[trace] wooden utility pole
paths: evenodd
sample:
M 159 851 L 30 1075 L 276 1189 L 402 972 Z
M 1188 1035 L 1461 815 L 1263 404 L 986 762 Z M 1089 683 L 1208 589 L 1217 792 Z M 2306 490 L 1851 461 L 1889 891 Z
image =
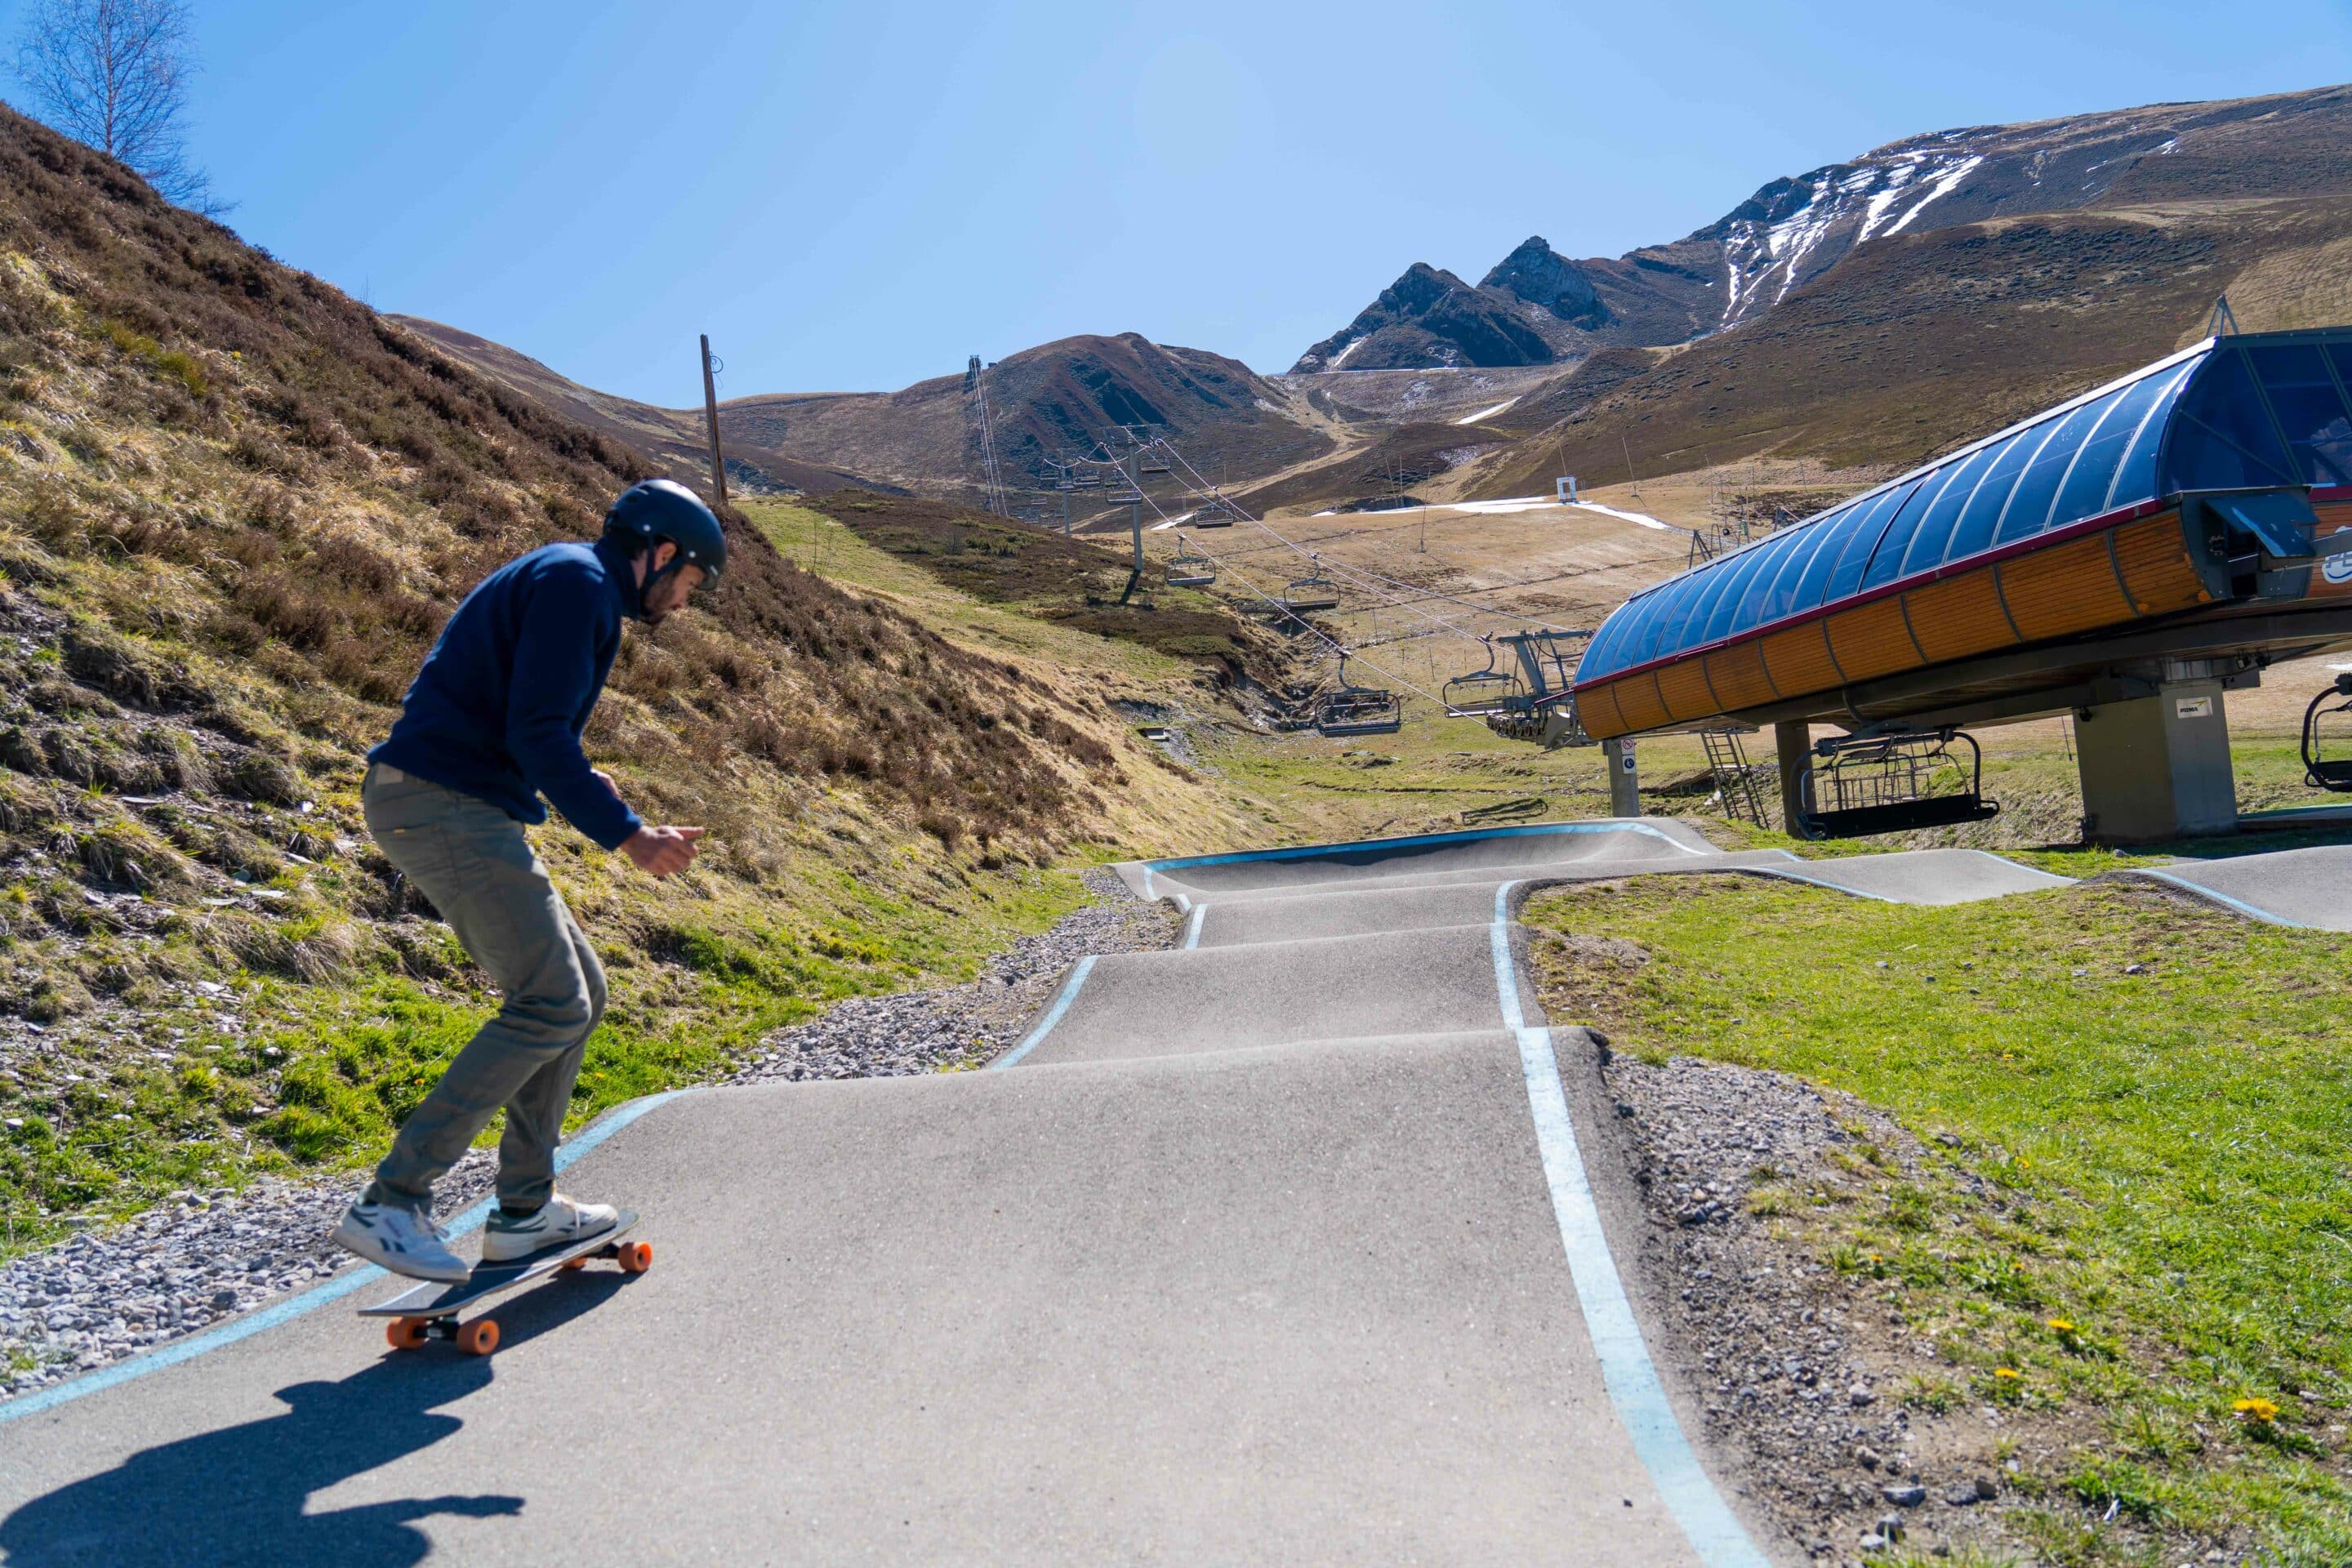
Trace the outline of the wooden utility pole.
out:
M 699 338 L 706 407 L 706 417 L 712 480 L 718 500 L 723 506 L 728 500 L 715 395 L 714 363 L 707 333 Z

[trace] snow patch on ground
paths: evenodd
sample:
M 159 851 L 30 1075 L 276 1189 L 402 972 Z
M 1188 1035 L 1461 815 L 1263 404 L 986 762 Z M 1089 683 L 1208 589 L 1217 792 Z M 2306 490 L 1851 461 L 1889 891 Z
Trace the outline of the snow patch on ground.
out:
M 1470 426 L 1505 412 L 1520 400 L 1517 395 L 1490 407 L 1454 421 L 1457 426 Z
M 1329 362 L 1326 368 L 1332 370 L 1339 369 L 1345 363 L 1369 338 L 1359 338 L 1349 342 Z
M 1567 503 L 1580 509 L 1606 515 L 1654 530 L 1672 531 L 1672 526 L 1646 514 L 1621 510 L 1599 503 L 1580 502 Z

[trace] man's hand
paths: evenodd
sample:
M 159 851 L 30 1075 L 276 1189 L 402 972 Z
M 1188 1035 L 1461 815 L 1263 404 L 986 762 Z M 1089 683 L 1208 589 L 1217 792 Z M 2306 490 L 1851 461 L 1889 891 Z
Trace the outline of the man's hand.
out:
M 695 842 L 707 831 L 699 826 L 643 826 L 619 847 L 644 872 L 658 879 L 684 870 L 698 853 Z

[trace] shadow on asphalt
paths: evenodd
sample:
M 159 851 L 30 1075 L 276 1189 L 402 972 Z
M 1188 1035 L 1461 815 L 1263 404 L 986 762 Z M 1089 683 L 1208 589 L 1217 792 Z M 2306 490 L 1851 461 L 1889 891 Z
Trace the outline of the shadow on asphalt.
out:
M 463 1428 L 462 1419 L 444 1410 L 490 1384 L 497 1358 L 478 1358 L 437 1341 L 411 1353 L 385 1351 L 375 1363 L 341 1382 L 310 1381 L 277 1390 L 286 1412 L 140 1451 L 117 1467 L 26 1502 L 0 1523 L 0 1547 L 7 1568 L 183 1568 L 194 1564 L 265 1563 L 273 1568 L 408 1568 L 429 1555 L 433 1543 L 414 1523 L 438 1514 L 486 1518 L 520 1513 L 525 1499 L 499 1493 L 397 1500 L 320 1512 L 306 1511 L 310 1497 L 439 1442 Z M 594 1271 L 559 1279 L 498 1303 L 502 1354 L 592 1309 L 623 1287 L 623 1274 Z M 375 1321 L 364 1319 L 353 1331 L 376 1334 Z

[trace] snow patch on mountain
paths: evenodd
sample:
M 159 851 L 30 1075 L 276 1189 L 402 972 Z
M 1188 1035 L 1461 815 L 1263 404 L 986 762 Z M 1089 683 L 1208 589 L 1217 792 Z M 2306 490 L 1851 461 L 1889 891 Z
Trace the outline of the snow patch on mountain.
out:
M 1759 215 L 1727 220 L 1720 234 L 1727 283 L 1719 329 L 1727 329 L 1780 302 L 1790 291 L 1853 247 L 1876 237 L 1902 232 L 1931 205 L 1952 193 L 1985 159 L 1962 149 L 1875 153 L 1855 163 L 1831 165 L 1759 193 L 1750 205 Z

